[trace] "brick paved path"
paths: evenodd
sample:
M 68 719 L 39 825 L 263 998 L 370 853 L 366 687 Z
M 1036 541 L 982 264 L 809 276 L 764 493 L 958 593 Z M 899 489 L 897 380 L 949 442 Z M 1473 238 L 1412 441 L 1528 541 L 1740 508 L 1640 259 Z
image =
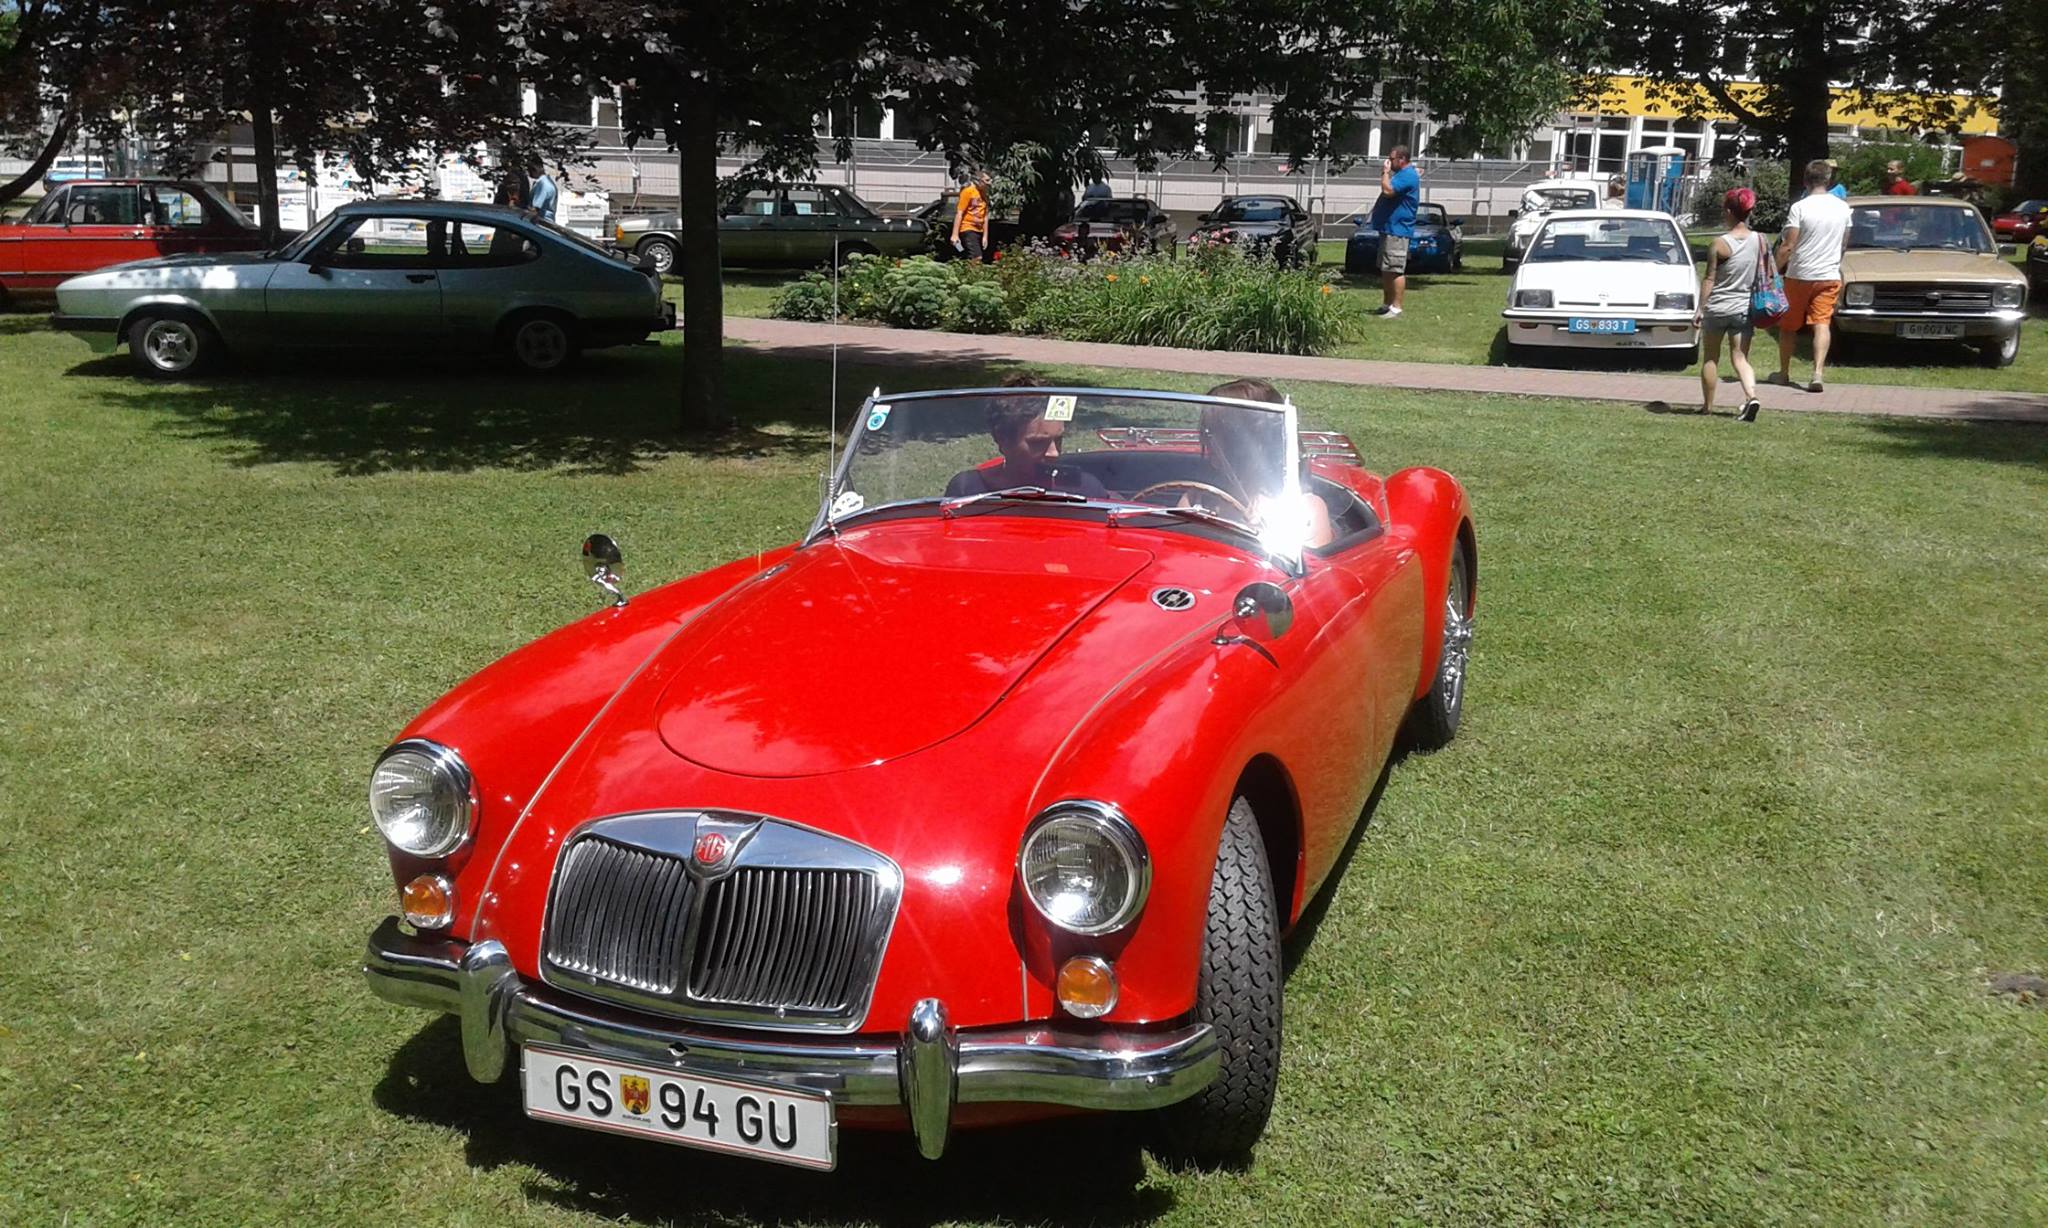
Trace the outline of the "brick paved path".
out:
M 760 349 L 823 354 L 837 341 L 842 360 L 889 364 L 929 361 L 997 361 L 1159 370 L 1220 376 L 1256 376 L 1278 381 L 1316 381 L 1413 389 L 1509 394 L 1698 406 L 1699 388 L 1696 374 L 1669 375 L 1303 357 L 1104 344 L 999 335 L 973 335 L 735 317 L 724 319 L 725 337 Z M 1759 398 L 1768 410 L 2021 422 L 2048 425 L 2048 394 L 1833 383 L 1820 395 L 1762 384 Z M 1740 388 L 1726 382 L 1716 409 L 1732 409 L 1740 404 Z

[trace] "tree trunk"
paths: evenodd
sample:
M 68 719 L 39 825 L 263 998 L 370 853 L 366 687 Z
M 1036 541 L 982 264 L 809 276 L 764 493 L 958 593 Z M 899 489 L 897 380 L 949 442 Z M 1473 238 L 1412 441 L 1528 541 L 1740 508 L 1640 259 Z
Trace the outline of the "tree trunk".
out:
M 12 180 L 0 185 L 0 206 L 21 195 L 40 180 L 72 135 L 75 126 L 74 118 L 68 111 L 60 115 L 52 134 L 34 160 L 22 174 Z
M 681 425 L 685 430 L 716 431 L 732 425 L 722 397 L 722 273 L 720 247 L 717 157 L 719 148 L 715 87 L 706 81 L 689 82 L 680 100 L 679 173 L 681 249 L 678 270 L 683 278 L 683 367 Z
M 1797 32 L 1793 63 L 1788 66 L 1784 89 L 1784 134 L 1789 174 L 1788 201 L 1795 201 L 1806 193 L 1805 169 L 1808 162 L 1829 157 L 1829 113 L 1832 101 L 1828 31 L 1825 6 L 1816 8 L 1811 21 Z
M 267 97 L 259 100 L 251 112 L 262 236 L 266 246 L 277 247 L 280 232 L 277 157 L 273 116 Z

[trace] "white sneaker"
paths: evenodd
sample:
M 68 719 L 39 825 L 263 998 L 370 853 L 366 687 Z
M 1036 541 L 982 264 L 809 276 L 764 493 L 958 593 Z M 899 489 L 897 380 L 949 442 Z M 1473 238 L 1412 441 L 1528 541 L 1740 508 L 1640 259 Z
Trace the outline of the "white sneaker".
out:
M 1391 318 L 1400 316 L 1403 312 L 1403 308 L 1392 306 L 1387 306 L 1383 313 L 1386 317 Z

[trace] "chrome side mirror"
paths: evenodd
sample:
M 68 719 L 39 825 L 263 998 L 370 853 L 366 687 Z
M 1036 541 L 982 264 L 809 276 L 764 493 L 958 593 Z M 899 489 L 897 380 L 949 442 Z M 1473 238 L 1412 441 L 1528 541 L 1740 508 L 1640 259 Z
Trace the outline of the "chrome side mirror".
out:
M 1291 627 L 1294 616 L 1292 601 L 1286 592 L 1274 583 L 1260 581 L 1249 584 L 1239 591 L 1233 603 L 1233 612 L 1237 620 L 1248 630 L 1256 628 L 1263 630 L 1265 638 L 1278 638 Z
M 598 533 L 585 537 L 580 550 L 581 564 L 588 580 L 607 594 L 606 605 L 614 608 L 626 605 L 628 600 L 623 591 L 619 569 L 622 563 L 622 554 L 615 540 L 606 534 Z

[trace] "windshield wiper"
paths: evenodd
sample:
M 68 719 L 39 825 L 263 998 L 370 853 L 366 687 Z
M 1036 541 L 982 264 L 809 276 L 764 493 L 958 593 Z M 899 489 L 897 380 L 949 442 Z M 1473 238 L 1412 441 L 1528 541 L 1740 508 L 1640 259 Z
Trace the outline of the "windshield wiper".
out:
M 1128 517 L 1151 514 L 1164 515 L 1227 529 L 1258 540 L 1258 531 L 1242 522 L 1201 507 L 1189 506 L 1127 505 L 1110 509 L 1109 522 L 1113 527 Z
M 1035 485 L 1026 485 L 962 496 L 940 499 L 940 507 L 949 516 L 961 508 L 986 501 L 1033 501 L 1067 503 L 1085 503 L 1090 501 L 1087 495 L 1077 492 L 1063 491 Z

